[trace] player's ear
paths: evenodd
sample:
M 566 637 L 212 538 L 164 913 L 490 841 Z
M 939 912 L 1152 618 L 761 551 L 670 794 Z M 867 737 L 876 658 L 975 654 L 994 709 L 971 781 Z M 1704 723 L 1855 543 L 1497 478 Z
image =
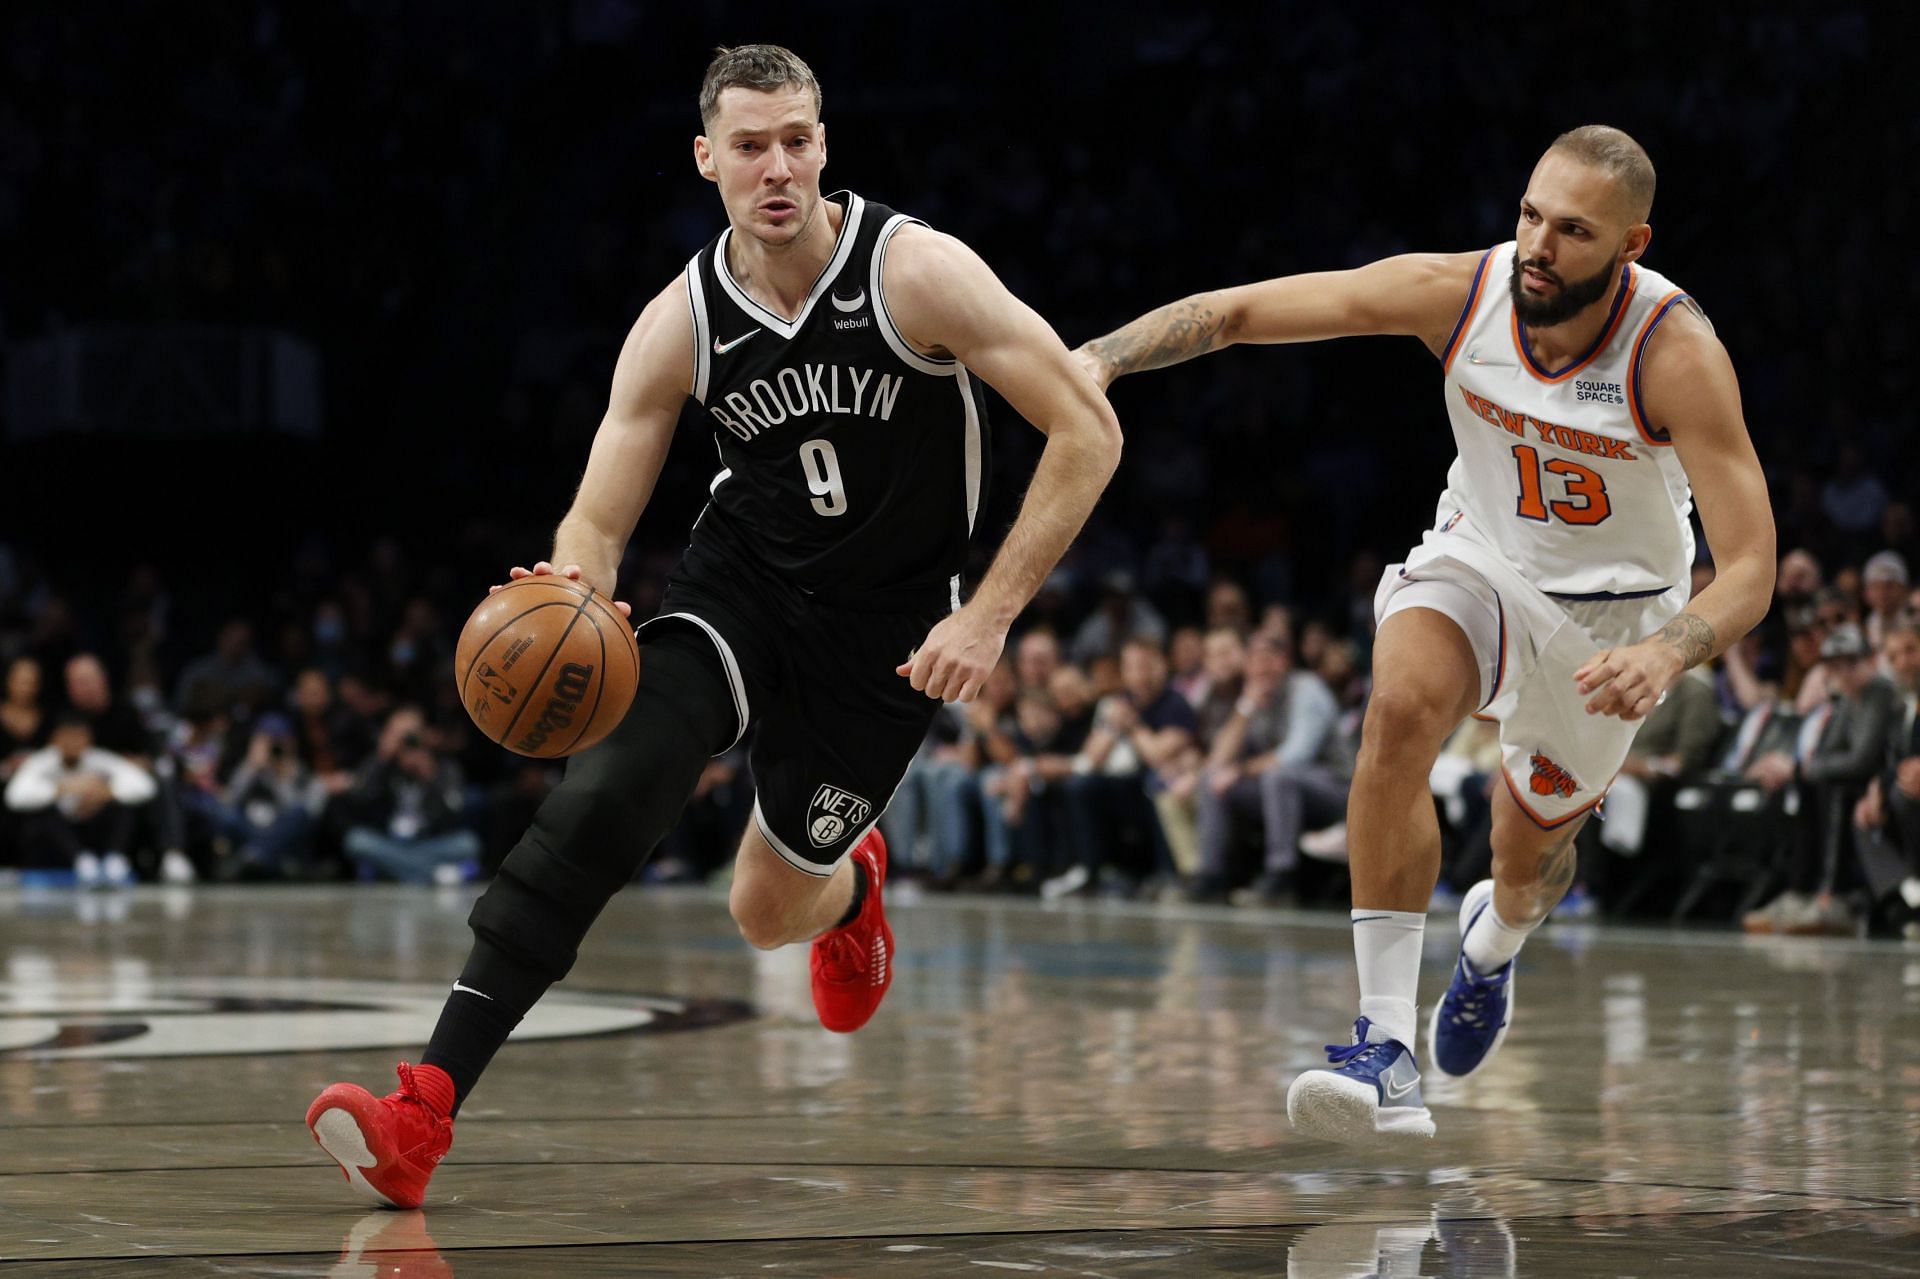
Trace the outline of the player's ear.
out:
M 1622 255 L 1623 262 L 1633 262 L 1639 260 L 1644 254 L 1649 246 L 1653 230 L 1649 224 L 1642 223 L 1633 227 L 1628 230 Z
M 825 123 L 821 121 L 816 123 L 816 145 L 820 154 L 820 165 L 823 170 L 827 160 L 827 136 Z
M 717 172 L 714 165 L 710 143 L 703 134 L 694 139 L 694 157 L 697 170 L 708 181 L 717 182 Z

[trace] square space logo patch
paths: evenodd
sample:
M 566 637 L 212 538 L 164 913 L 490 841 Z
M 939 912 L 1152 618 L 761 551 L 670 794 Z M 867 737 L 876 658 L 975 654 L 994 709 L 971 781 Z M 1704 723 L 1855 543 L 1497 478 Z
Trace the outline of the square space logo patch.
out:
M 807 828 L 809 837 L 814 846 L 824 848 L 836 843 L 851 830 L 857 829 L 867 821 L 873 810 L 871 802 L 832 785 L 822 785 L 817 790 L 807 811 Z

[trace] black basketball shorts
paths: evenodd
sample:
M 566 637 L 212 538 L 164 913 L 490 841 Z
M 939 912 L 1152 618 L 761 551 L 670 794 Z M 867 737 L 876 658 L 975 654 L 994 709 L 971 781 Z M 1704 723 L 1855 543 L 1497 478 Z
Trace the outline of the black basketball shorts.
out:
M 752 819 L 775 852 L 797 870 L 824 877 L 878 821 L 925 737 L 939 705 L 895 672 L 946 611 L 926 608 L 869 613 L 822 602 L 791 585 L 756 572 L 688 571 L 684 564 L 671 580 L 658 613 L 639 629 L 642 645 L 657 628 L 688 625 L 706 633 L 718 650 L 733 695 L 740 736 L 757 729 L 748 759 L 757 795 Z

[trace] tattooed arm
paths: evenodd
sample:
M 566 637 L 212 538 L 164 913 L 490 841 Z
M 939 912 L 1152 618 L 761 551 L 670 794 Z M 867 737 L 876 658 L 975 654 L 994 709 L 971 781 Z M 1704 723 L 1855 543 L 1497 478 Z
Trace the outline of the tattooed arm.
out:
M 1728 355 L 1705 320 L 1686 307 L 1676 307 L 1652 334 L 1641 368 L 1646 415 L 1652 426 L 1666 428 L 1689 480 L 1716 569 L 1715 580 L 1692 600 L 1686 610 L 1641 643 L 1602 654 L 1575 674 L 1580 693 L 1596 693 L 1587 704 L 1587 712 L 1637 720 L 1688 670 L 1712 658 L 1743 637 L 1764 616 L 1772 597 L 1775 573 L 1775 531 L 1765 479 L 1744 423 L 1737 380 Z
M 1238 343 L 1266 344 L 1311 341 L 1343 336 L 1386 334 L 1418 336 L 1438 355 L 1463 309 L 1481 254 L 1412 254 L 1382 260 L 1354 270 L 1297 275 L 1193 295 L 1162 307 L 1105 336 L 1086 343 L 1075 353 L 1103 389 L 1125 374 L 1172 365 Z

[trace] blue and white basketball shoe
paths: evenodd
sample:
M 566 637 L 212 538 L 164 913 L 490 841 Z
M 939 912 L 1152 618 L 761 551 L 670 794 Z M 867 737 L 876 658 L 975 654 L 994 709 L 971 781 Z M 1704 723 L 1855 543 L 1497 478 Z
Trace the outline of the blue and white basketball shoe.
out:
M 1326 1045 L 1330 1068 L 1305 1071 L 1293 1081 L 1287 1092 L 1287 1112 L 1292 1125 L 1305 1135 L 1336 1142 L 1369 1143 L 1383 1137 L 1432 1137 L 1436 1128 L 1421 1097 L 1417 1064 L 1410 1048 L 1389 1036 L 1384 1028 L 1361 1016 L 1355 1023 L 1351 1045 Z
M 1469 929 L 1492 904 L 1494 881 L 1482 880 L 1469 890 L 1460 907 L 1461 945 L 1449 987 L 1435 1007 L 1430 1024 L 1428 1041 L 1433 1061 L 1442 1072 L 1453 1077 L 1467 1077 L 1488 1063 L 1503 1042 L 1512 1019 L 1514 1003 L 1513 982 L 1516 963 L 1512 960 L 1491 974 L 1479 974 L 1467 957 L 1463 946 Z

